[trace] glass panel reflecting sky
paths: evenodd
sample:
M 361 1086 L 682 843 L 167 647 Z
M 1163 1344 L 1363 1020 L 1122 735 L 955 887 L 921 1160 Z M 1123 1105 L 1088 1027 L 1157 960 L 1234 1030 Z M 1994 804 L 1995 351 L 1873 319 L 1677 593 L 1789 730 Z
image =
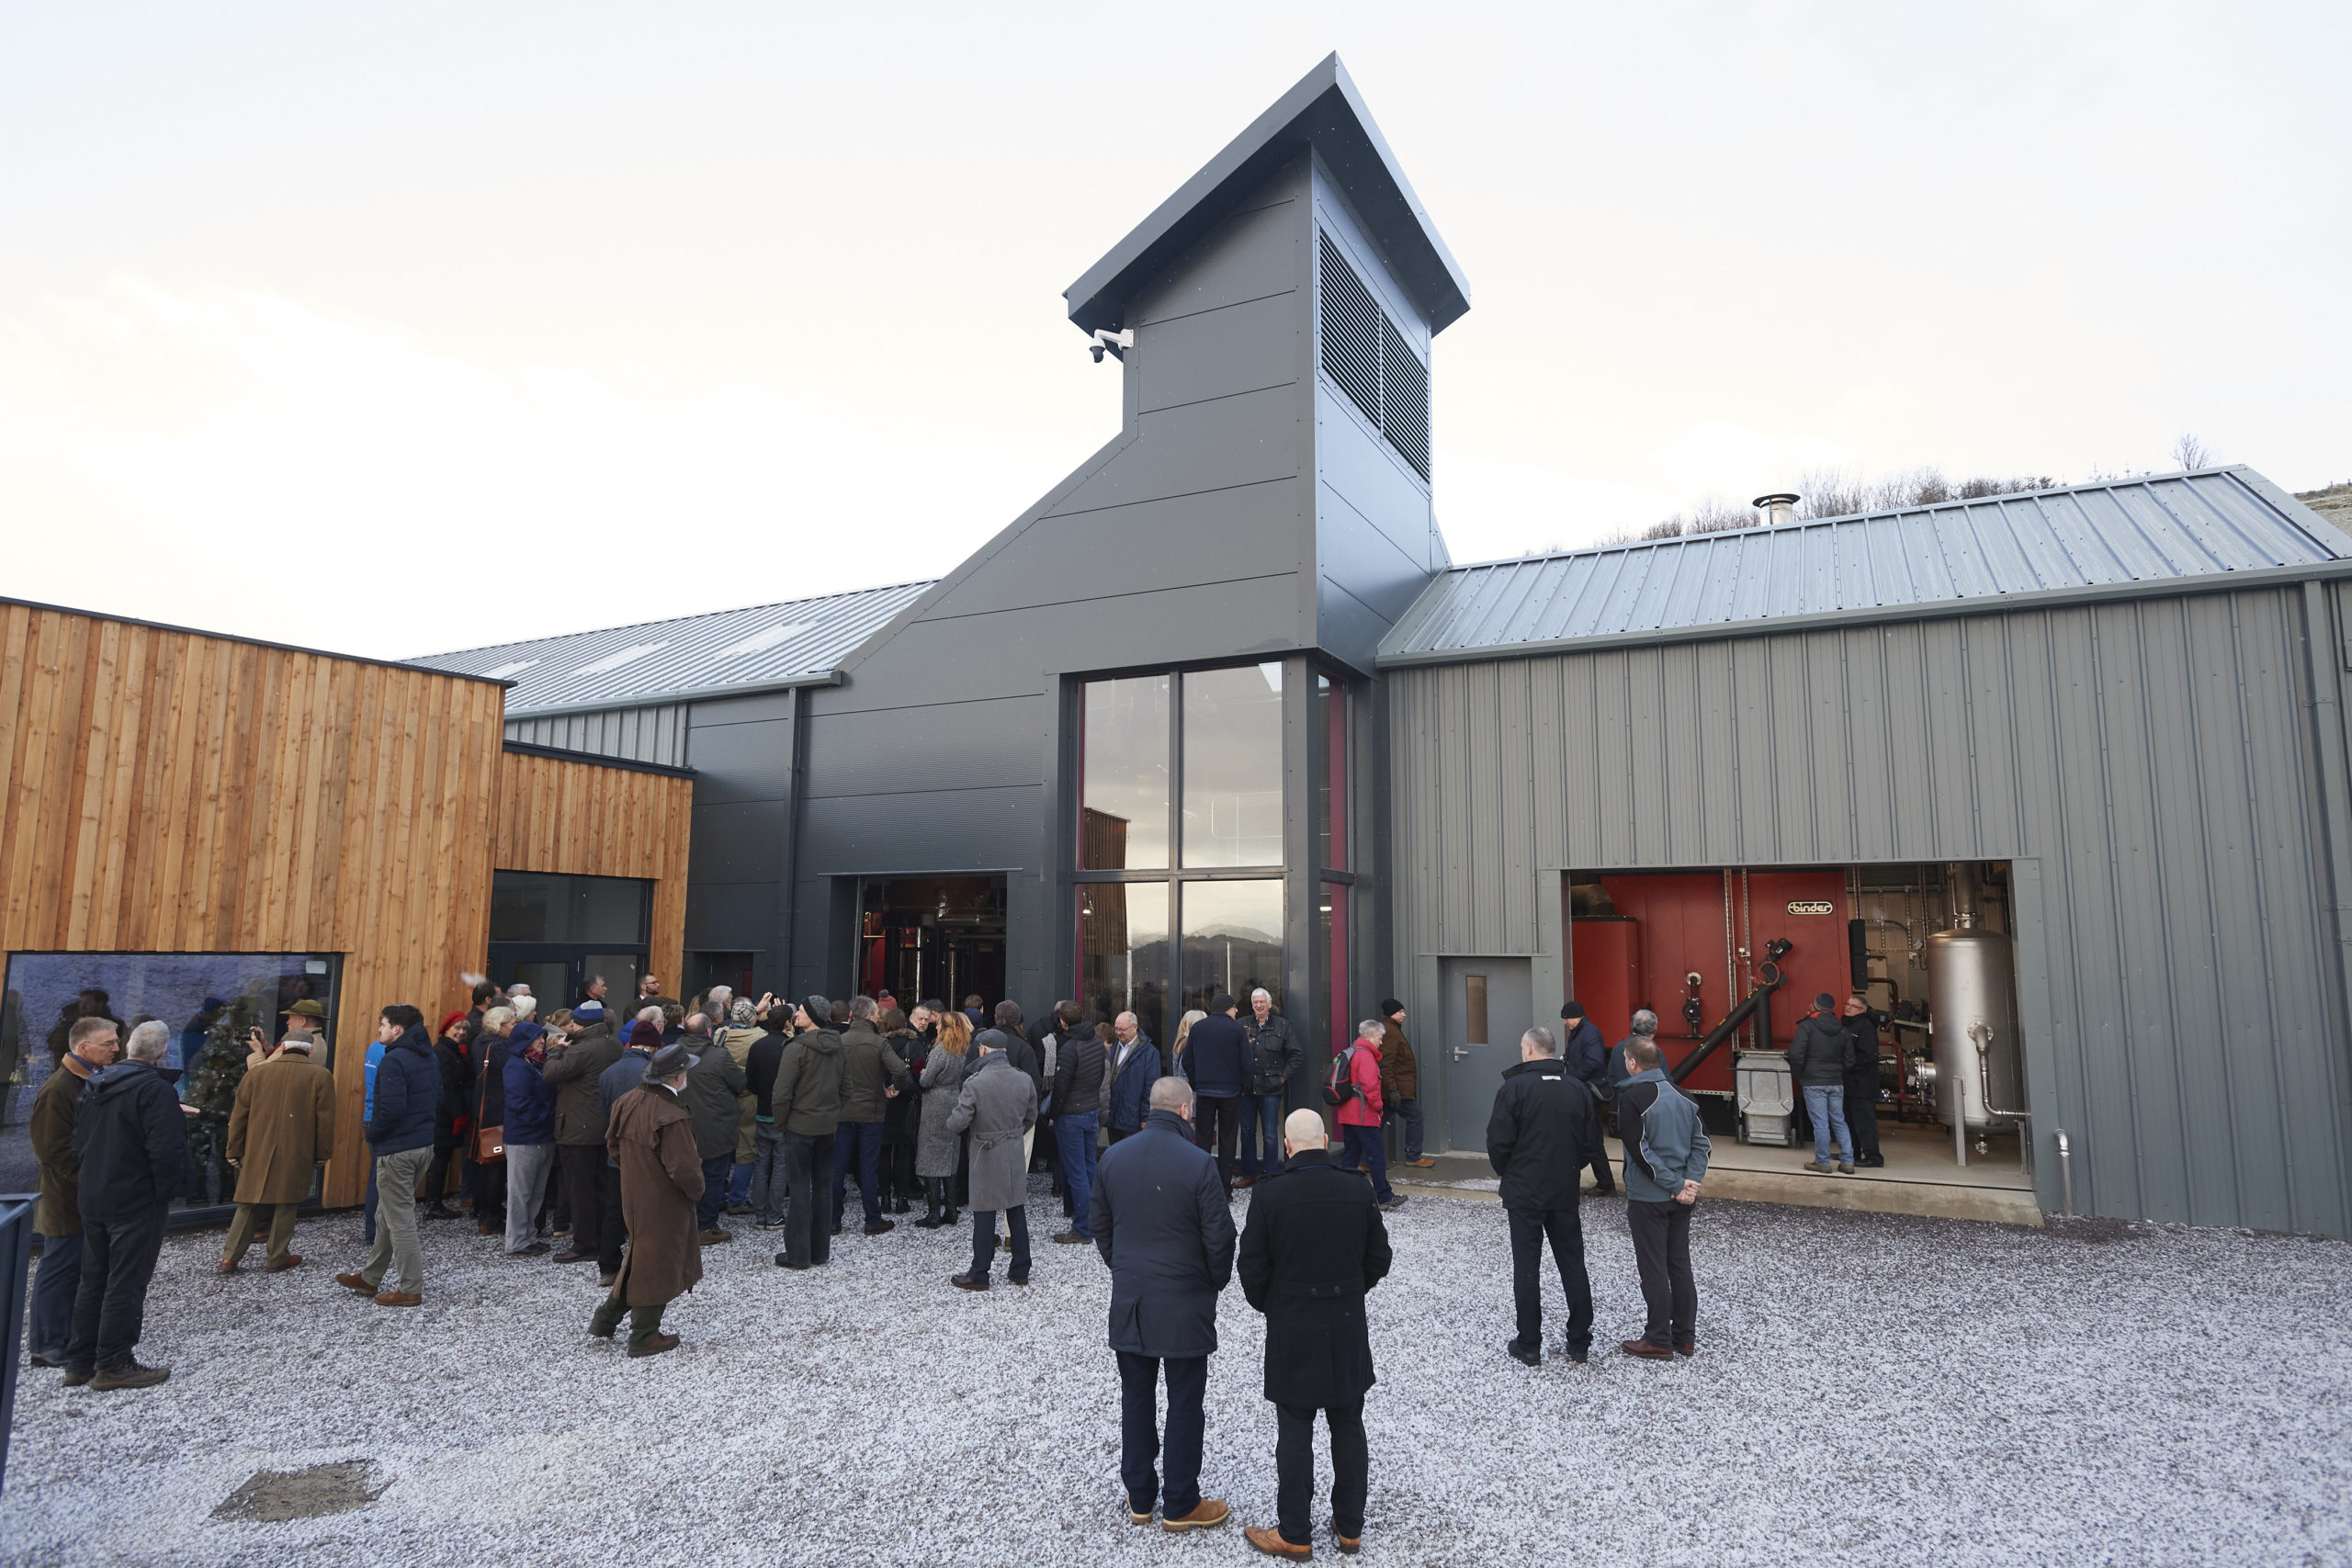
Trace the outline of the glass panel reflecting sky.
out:
M 1084 691 L 1084 741 L 1080 773 L 1080 867 L 1087 869 L 1162 869 L 1168 867 L 1169 746 L 1169 675 L 1160 675 L 1087 682 Z
M 1283 787 L 1281 665 L 1271 663 L 1183 675 L 1183 863 L 1187 868 L 1282 864 Z
M 1093 1020 L 1108 1024 L 1122 1010 L 1136 1011 L 1140 1028 L 1158 1043 L 1167 1043 L 1165 1010 L 1169 960 L 1168 884 L 1159 883 L 1084 885 L 1078 888 L 1080 950 L 1079 996 Z
M 1182 1007 L 1205 1009 L 1215 994 L 1222 990 L 1245 1000 L 1252 988 L 1262 987 L 1271 993 L 1275 1010 L 1283 1010 L 1283 886 L 1279 879 L 1236 882 L 1190 882 L 1182 885 Z

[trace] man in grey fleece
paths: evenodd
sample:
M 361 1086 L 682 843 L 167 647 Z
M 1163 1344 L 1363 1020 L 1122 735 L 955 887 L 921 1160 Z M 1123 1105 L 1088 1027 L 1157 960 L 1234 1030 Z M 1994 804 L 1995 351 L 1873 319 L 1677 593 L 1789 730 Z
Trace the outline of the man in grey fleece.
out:
M 1690 1226 L 1711 1148 L 1693 1103 L 1667 1080 L 1654 1037 L 1637 1036 L 1623 1043 L 1624 1064 L 1633 1072 L 1617 1096 L 1618 1126 L 1623 1144 L 1627 1213 L 1648 1315 L 1644 1337 L 1621 1342 L 1628 1355 L 1659 1360 L 1695 1354 L 1696 1294 L 1688 1249 Z

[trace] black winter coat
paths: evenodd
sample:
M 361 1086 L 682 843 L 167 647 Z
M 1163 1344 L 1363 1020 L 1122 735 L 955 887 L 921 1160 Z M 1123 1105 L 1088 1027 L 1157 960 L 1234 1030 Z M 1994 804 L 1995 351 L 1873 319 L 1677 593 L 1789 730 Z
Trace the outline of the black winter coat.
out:
M 1371 1185 L 1359 1174 L 1332 1168 L 1327 1149 L 1302 1152 L 1256 1187 L 1239 1246 L 1238 1272 L 1246 1299 L 1266 1317 L 1263 1390 L 1266 1399 L 1291 1407 L 1321 1408 L 1357 1402 L 1375 1382 L 1363 1297 L 1391 1269 L 1392 1251 Z
M 1247 1092 L 1252 1080 L 1252 1049 L 1239 1021 L 1225 1014 L 1213 1014 L 1196 1022 L 1184 1043 L 1182 1069 L 1199 1095 L 1213 1098 L 1228 1098 Z
M 1865 1095 L 1874 1103 L 1881 1089 L 1880 1043 L 1877 1027 L 1867 1013 L 1842 1020 L 1841 1028 L 1849 1042 L 1845 1082 L 1848 1096 Z
M 1598 1026 L 1588 1018 L 1579 1021 L 1576 1029 L 1568 1033 L 1563 1043 L 1561 1055 L 1572 1076 L 1589 1084 L 1604 1076 L 1608 1067 L 1609 1049 Z
M 1787 1056 L 1793 1082 L 1800 1086 L 1832 1086 L 1843 1088 L 1850 1042 L 1835 1014 L 1813 1010 L 1798 1021 Z
M 471 1075 L 464 1048 L 446 1038 L 436 1038 L 433 1045 L 440 1074 L 441 1089 L 435 1111 L 434 1132 L 436 1141 L 454 1138 L 456 1119 L 466 1114 Z M 478 1032 L 473 1038 L 477 1043 L 488 1037 Z
M 504 1125 L 504 1068 L 509 1058 L 518 1048 L 526 1048 L 542 1032 L 536 1023 L 516 1022 L 505 1036 L 483 1036 L 477 1042 L 477 1055 L 481 1067 L 469 1097 L 476 1130 Z
M 172 1085 L 152 1064 L 123 1061 L 102 1069 L 84 1087 L 71 1144 L 78 1163 L 78 1210 L 85 1224 L 139 1218 L 197 1185 L 197 1174 L 187 1151 L 187 1122 Z
M 1271 1010 L 1264 1024 L 1261 1025 L 1252 1013 L 1245 1013 L 1239 1021 L 1251 1048 L 1251 1069 L 1250 1092 L 1261 1095 L 1280 1095 L 1300 1068 L 1304 1055 L 1286 1019 Z
M 372 1156 L 379 1156 L 430 1145 L 434 1142 L 435 1115 L 444 1080 L 440 1064 L 422 1025 L 412 1025 L 387 1048 L 378 1066 L 372 1111 L 366 1131 Z
M 1521 1062 L 1506 1072 L 1497 1095 L 1486 1140 L 1490 1164 L 1501 1179 L 1500 1197 L 1506 1205 L 1539 1211 L 1574 1210 L 1578 1203 L 1581 1171 L 1604 1155 L 1596 1096 L 1556 1058 Z
M 1103 1152 L 1091 1201 L 1090 1226 L 1100 1254 L 1113 1270 L 1108 1343 L 1113 1349 L 1156 1358 L 1207 1356 L 1217 1348 L 1215 1321 L 1217 1296 L 1231 1277 L 1237 1238 L 1216 1158 L 1193 1144 L 1191 1124 L 1171 1111 L 1152 1110 L 1142 1130 Z
M 1057 1115 L 1095 1115 L 1102 1098 L 1102 1077 L 1109 1060 L 1094 1025 L 1080 1023 L 1058 1041 L 1057 1070 L 1052 1089 L 1052 1103 Z

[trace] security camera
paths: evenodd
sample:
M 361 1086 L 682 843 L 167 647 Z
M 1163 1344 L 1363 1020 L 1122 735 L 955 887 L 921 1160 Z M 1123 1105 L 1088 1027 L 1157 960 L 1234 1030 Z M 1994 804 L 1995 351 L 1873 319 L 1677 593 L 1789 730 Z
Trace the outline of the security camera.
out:
M 1099 329 L 1093 333 L 1089 345 L 1093 361 L 1099 364 L 1103 358 L 1106 352 L 1124 362 L 1125 352 L 1135 346 L 1135 332 L 1132 328 L 1116 333 Z

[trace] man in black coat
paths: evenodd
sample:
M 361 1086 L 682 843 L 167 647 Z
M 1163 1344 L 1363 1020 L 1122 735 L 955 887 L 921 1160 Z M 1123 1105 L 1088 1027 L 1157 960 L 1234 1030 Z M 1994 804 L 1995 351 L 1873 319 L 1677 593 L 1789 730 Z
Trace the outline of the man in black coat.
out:
M 1182 1069 L 1199 1100 L 1194 1122 L 1201 1145 L 1215 1152 L 1221 1179 L 1229 1196 L 1235 1179 L 1241 1113 L 1253 1072 L 1253 1054 L 1247 1034 L 1238 1018 L 1238 1004 L 1234 997 L 1221 992 L 1212 998 L 1207 1017 L 1195 1023 L 1185 1043 Z
M 1577 1209 L 1583 1167 L 1604 1155 L 1596 1101 L 1589 1087 L 1569 1071 L 1549 1030 L 1537 1025 L 1522 1036 L 1520 1065 L 1507 1071 L 1495 1100 L 1486 1141 L 1490 1162 L 1501 1180 L 1500 1195 L 1509 1224 L 1513 1256 L 1517 1334 L 1504 1348 L 1509 1355 L 1531 1367 L 1541 1363 L 1541 1254 L 1547 1236 L 1570 1312 L 1565 1348 L 1572 1362 L 1588 1360 L 1594 1311 Z
M 1598 1027 L 1585 1014 L 1580 1003 L 1572 998 L 1562 1005 L 1561 1015 L 1563 1027 L 1560 1055 L 1570 1075 L 1585 1084 L 1598 1103 L 1607 1102 L 1611 1088 L 1609 1074 L 1609 1049 Z M 1613 1195 L 1616 1184 L 1604 1145 L 1598 1146 L 1592 1167 L 1595 1177 L 1594 1191 L 1601 1195 Z
M 1222 1524 L 1230 1514 L 1227 1503 L 1199 1495 L 1207 1360 L 1217 1348 L 1215 1320 L 1218 1294 L 1231 1277 L 1236 1240 L 1227 1198 L 1214 1160 L 1190 1137 L 1193 1089 L 1181 1078 L 1162 1077 L 1152 1085 L 1146 1125 L 1103 1155 L 1091 1199 L 1089 1227 L 1101 1256 L 1113 1271 L 1108 1339 L 1117 1357 L 1123 1389 L 1123 1476 L 1135 1525 L 1149 1524 L 1155 1501 L 1160 1501 L 1163 1529 L 1176 1533 Z M 1169 1391 L 1164 1485 L 1154 1463 L 1163 1456 L 1156 1398 L 1163 1362 Z
M 86 1084 L 71 1140 L 78 1170 L 78 1201 L 83 1228 L 82 1269 L 65 1359 L 64 1385 L 110 1389 L 151 1386 L 167 1380 L 169 1368 L 142 1366 L 133 1353 L 142 1327 L 144 1300 L 161 1249 L 171 1199 L 196 1187 L 196 1171 L 188 1155 L 186 1119 L 176 1092 L 156 1066 L 170 1044 L 170 1030 L 161 1021 L 148 1021 L 130 1032 L 126 1060 L 102 1069 Z
M 1849 997 L 1842 1010 L 1842 1029 L 1848 1039 L 1843 1109 L 1857 1148 L 1851 1151 L 1853 1164 L 1863 1168 L 1884 1167 L 1875 1111 L 1880 1092 L 1880 1040 L 1866 998 L 1856 993 Z
M 1287 1118 L 1282 1137 L 1286 1164 L 1261 1181 L 1252 1200 L 1239 1249 L 1238 1272 L 1247 1301 L 1266 1317 L 1264 1394 L 1277 1408 L 1278 1529 L 1250 1526 L 1244 1533 L 1253 1546 L 1273 1556 L 1305 1559 L 1310 1554 L 1315 1414 L 1321 1409 L 1330 1430 L 1334 1479 L 1331 1499 L 1333 1534 L 1341 1551 L 1351 1554 L 1360 1549 L 1368 1489 L 1368 1444 L 1363 1420 L 1363 1399 L 1375 1381 L 1368 1337 L 1364 1294 L 1388 1273 L 1393 1256 L 1379 1209 L 1368 1182 L 1329 1163 L 1328 1136 L 1318 1111 L 1301 1109 Z

